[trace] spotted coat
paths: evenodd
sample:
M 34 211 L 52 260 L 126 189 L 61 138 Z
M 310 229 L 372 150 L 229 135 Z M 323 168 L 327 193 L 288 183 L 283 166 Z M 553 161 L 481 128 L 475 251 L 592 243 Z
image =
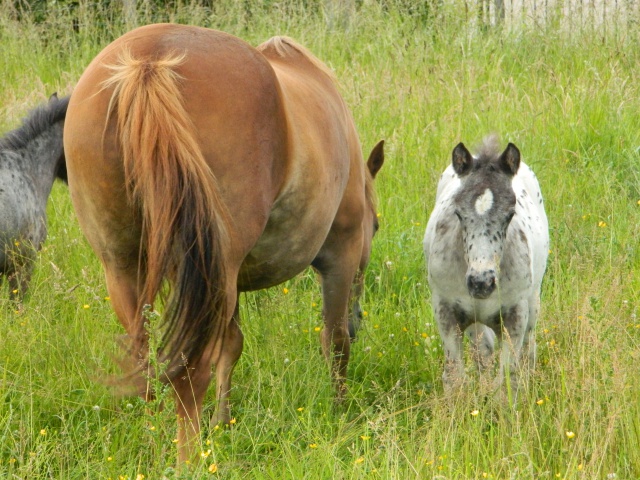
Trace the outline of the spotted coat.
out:
M 507 366 L 511 369 L 511 379 L 515 377 L 522 356 L 527 355 L 531 366 L 535 360 L 535 340 L 534 329 L 538 314 L 541 283 L 546 267 L 549 245 L 548 224 L 540 188 L 534 172 L 521 160 L 519 150 L 511 143 L 501 155 L 488 141 L 474 158 L 461 143 L 454 151 L 451 165 L 444 171 L 438 184 L 435 207 L 429 219 L 424 238 L 424 249 L 434 312 L 446 355 L 444 378 L 445 387 L 449 388 L 463 380 L 462 338 L 465 331 L 475 345 L 479 368 L 487 365 L 493 352 L 495 338 L 507 337 L 512 348 L 502 348 L 499 374 L 495 382 L 500 385 Z

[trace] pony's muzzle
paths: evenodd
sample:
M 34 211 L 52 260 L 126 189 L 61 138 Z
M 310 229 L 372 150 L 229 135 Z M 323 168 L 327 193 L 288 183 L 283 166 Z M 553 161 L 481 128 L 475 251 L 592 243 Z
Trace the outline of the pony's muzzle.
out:
M 478 299 L 486 299 L 492 294 L 496 287 L 496 275 L 494 270 L 485 270 L 487 271 L 480 272 L 472 271 L 467 274 L 466 280 L 468 291 L 471 297 Z

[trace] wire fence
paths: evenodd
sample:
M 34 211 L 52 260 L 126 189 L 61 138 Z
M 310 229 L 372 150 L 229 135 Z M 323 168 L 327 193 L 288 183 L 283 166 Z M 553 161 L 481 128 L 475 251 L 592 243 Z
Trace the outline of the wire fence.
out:
M 555 27 L 568 31 L 575 30 L 579 31 L 590 30 L 625 32 L 640 28 L 640 0 L 462 0 L 444 0 L 451 5 L 459 5 L 464 2 L 465 10 L 471 19 L 476 19 L 479 24 L 486 25 L 502 25 L 512 29 L 524 26 L 535 27 Z

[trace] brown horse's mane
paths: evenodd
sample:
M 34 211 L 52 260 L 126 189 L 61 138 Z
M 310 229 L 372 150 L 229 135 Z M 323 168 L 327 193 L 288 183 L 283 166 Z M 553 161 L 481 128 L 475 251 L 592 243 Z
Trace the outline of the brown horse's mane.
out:
M 312 64 L 331 79 L 336 84 L 338 84 L 337 78 L 333 72 L 328 68 L 326 64 L 316 57 L 312 52 L 289 37 L 285 36 L 275 36 L 260 45 L 256 47 L 258 51 L 263 52 L 269 48 L 273 49 L 277 55 L 283 58 L 290 57 L 295 53 L 303 56 Z

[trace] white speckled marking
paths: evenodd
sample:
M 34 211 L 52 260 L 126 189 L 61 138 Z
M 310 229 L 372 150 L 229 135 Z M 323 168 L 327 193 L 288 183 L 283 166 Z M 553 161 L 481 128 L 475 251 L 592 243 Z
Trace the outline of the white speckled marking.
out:
M 475 203 L 475 208 L 476 212 L 480 215 L 484 214 L 491 209 L 493 202 L 493 194 L 491 190 L 487 188 L 483 194 L 478 197 Z

